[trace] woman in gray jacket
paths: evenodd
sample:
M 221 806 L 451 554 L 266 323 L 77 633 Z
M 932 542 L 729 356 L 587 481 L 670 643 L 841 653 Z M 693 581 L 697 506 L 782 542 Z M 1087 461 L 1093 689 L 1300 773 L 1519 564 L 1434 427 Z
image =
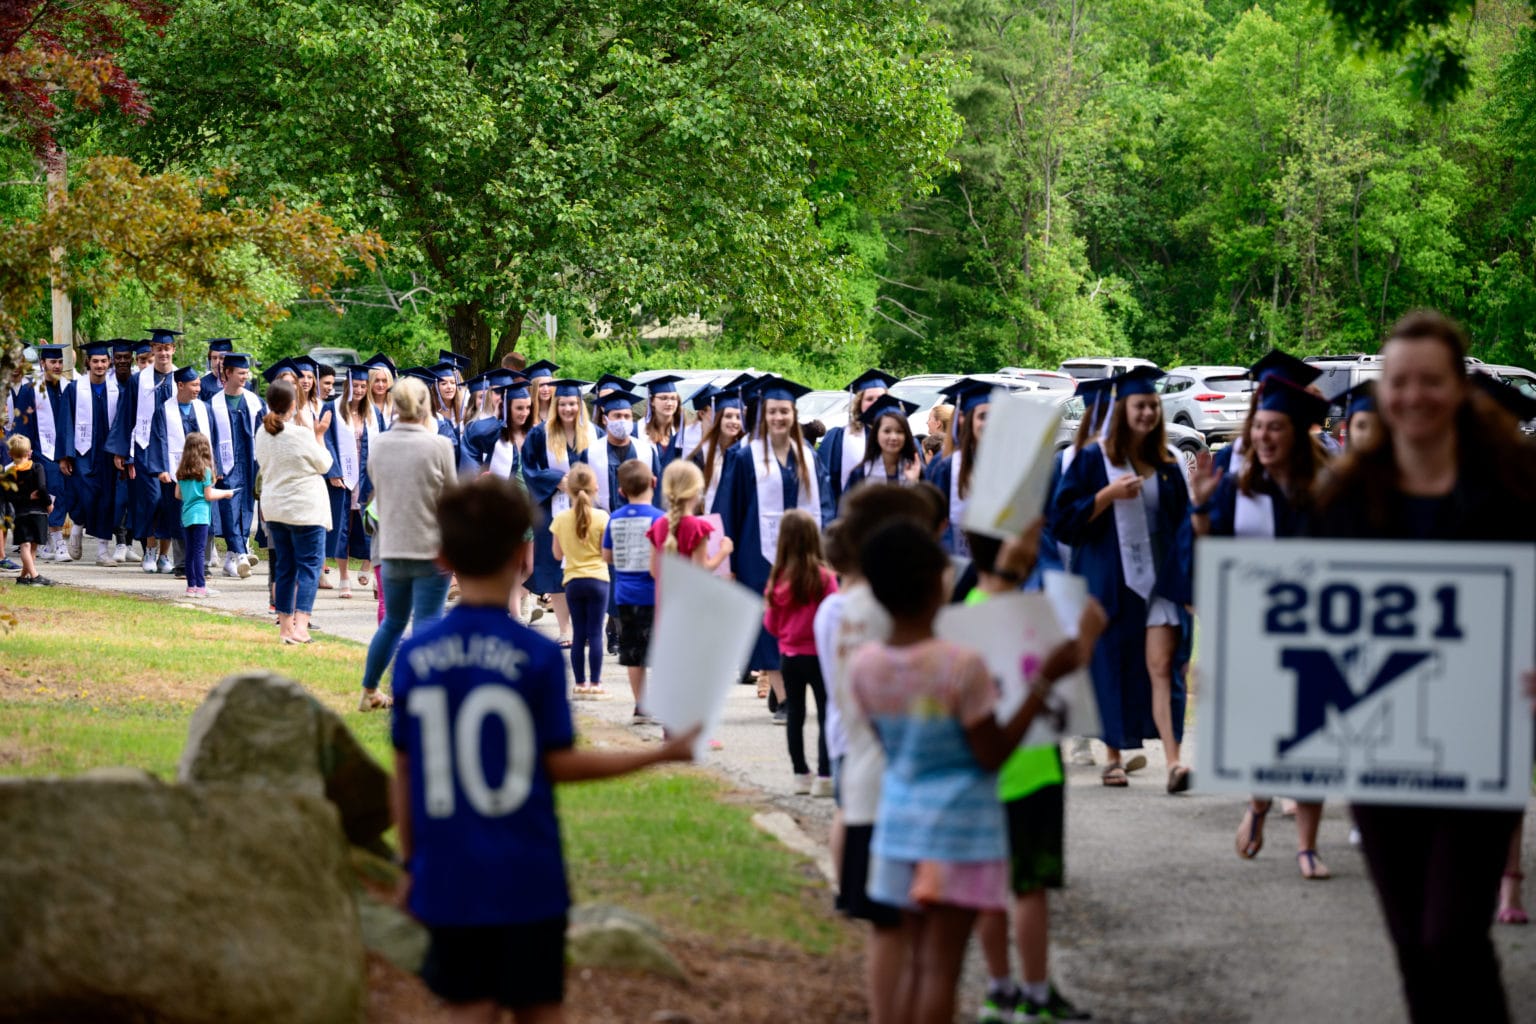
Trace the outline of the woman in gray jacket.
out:
M 441 492 L 455 480 L 456 470 L 452 441 L 438 433 L 431 421 L 431 398 L 425 384 L 406 376 L 392 387 L 392 400 L 397 419 L 392 429 L 376 435 L 370 445 L 367 470 L 373 485 L 377 522 L 376 541 L 381 568 L 384 616 L 368 648 L 359 711 L 391 707 L 392 699 L 377 690 L 408 623 L 418 629 L 442 616 L 450 579 L 435 563 L 441 541 L 435 510 Z

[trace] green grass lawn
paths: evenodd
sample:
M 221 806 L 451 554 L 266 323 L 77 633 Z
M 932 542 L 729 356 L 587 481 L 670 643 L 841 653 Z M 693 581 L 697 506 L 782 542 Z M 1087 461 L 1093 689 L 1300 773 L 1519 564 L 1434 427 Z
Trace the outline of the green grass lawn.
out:
M 330 636 L 305 648 L 279 646 L 267 622 L 144 599 L 71 588 L 7 590 L 1 609 L 17 616 L 17 627 L 0 638 L 0 776 L 68 775 L 103 766 L 129 765 L 172 780 L 193 710 L 222 675 L 258 667 L 290 676 L 339 714 L 380 764 L 389 765 L 388 715 L 355 713 L 364 646 Z M 614 781 L 561 787 L 559 798 L 567 858 L 578 899 L 616 902 L 687 930 L 727 939 L 779 940 L 818 953 L 840 945 L 851 934 L 830 915 L 829 896 L 805 861 L 751 826 L 751 806 L 728 800 L 728 786 L 699 770 L 655 771 Z

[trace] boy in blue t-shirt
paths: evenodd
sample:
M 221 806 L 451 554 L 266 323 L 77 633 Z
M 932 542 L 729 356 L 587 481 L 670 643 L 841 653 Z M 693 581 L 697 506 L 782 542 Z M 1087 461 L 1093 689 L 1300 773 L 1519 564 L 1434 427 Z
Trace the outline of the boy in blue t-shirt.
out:
M 502 1007 L 513 1009 L 519 1022 L 558 1022 L 562 1016 L 566 916 L 570 903 L 552 784 L 620 775 L 663 761 L 688 761 L 699 729 L 652 749 L 610 753 L 576 750 L 561 648 L 514 620 L 506 609 L 521 575 L 526 531 L 533 513 L 527 496 L 504 478 L 487 475 L 445 492 L 438 503 L 442 566 L 457 574 L 462 599 L 452 610 L 402 643 L 395 660 L 392 738 L 396 752 L 392 802 L 405 873 L 399 901 L 430 930 L 431 942 L 421 973 L 427 986 L 456 1010 L 456 1019 L 495 1021 Z
M 605 530 L 602 547 L 604 559 L 614 567 L 616 608 L 619 626 L 618 661 L 626 668 L 635 703 L 633 721 L 642 723 L 650 720 L 641 710 L 649 643 L 654 621 L 655 599 L 655 582 L 650 573 L 652 546 L 648 535 L 653 522 L 666 514 L 652 505 L 655 481 L 650 466 L 639 460 L 631 460 L 622 464 L 617 471 L 618 485 L 627 503 L 612 514 Z

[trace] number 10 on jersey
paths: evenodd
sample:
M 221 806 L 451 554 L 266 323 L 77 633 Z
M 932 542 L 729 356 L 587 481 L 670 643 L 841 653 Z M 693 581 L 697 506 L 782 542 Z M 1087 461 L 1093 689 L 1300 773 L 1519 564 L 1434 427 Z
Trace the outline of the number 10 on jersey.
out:
M 1197 556 L 1197 607 L 1200 623 L 1197 777 L 1205 789 L 1305 797 L 1343 797 L 1367 802 L 1522 807 L 1529 789 L 1532 723 L 1520 693 L 1519 675 L 1536 664 L 1536 549 L 1513 545 L 1218 539 L 1202 539 Z

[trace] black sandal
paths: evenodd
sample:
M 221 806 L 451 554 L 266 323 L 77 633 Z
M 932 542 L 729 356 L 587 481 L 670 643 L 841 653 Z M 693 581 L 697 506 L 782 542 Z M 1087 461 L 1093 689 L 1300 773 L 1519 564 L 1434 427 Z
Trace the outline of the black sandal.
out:
M 1254 810 L 1254 802 L 1250 802 L 1236 835 L 1236 852 L 1242 859 L 1254 859 L 1263 848 L 1263 827 L 1266 815 L 1272 808 L 1273 800 L 1264 800 L 1260 810 Z

